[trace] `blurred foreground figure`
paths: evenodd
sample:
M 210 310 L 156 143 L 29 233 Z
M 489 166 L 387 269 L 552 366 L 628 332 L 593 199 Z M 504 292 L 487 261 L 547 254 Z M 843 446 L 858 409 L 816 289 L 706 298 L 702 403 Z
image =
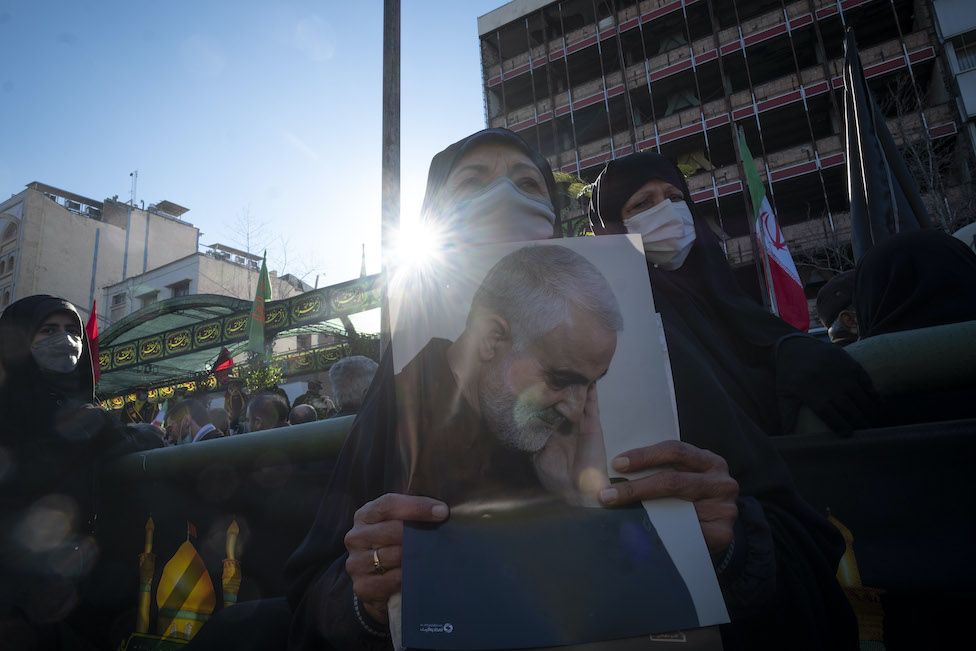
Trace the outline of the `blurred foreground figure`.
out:
M 915 359 L 922 373 L 937 373 L 959 359 L 955 350 L 964 357 L 976 343 L 967 329 L 976 319 L 976 253 L 956 238 L 937 230 L 898 233 L 870 249 L 859 262 L 856 270 L 855 305 L 858 313 L 860 341 L 856 347 L 885 351 L 885 356 L 894 360 Z M 892 426 L 976 418 L 976 387 L 971 380 L 954 383 L 949 380 L 951 373 L 945 379 L 934 374 L 915 390 L 907 393 L 902 389 L 885 397 L 882 424 Z M 967 323 L 953 328 L 936 328 Z
M 903 233 L 891 237 L 869 250 L 859 262 L 856 271 L 855 305 L 859 322 L 859 334 L 861 339 L 894 332 L 976 320 L 976 253 L 959 240 L 941 231 L 928 230 Z
M 88 344 L 77 309 L 65 300 L 43 294 L 22 299 L 9 306 L 0 317 L 0 517 L 0 635 L 5 649 L 83 649 L 103 641 L 107 629 L 100 617 L 111 609 L 97 609 L 106 602 L 105 590 L 114 589 L 100 574 L 99 558 L 108 557 L 113 535 L 105 522 L 95 527 L 95 464 L 107 458 L 135 450 L 162 446 L 157 435 L 138 428 L 123 428 L 112 414 L 95 405 L 92 366 Z
M 357 355 L 340 359 L 329 370 L 330 379 L 333 386 L 333 396 L 338 410 L 335 416 L 343 416 L 356 414 L 362 404 L 363 400 L 377 370 L 378 366 L 376 362 L 366 356 Z
M 837 275 L 826 283 L 820 290 L 817 297 L 817 309 L 822 325 L 828 329 L 828 335 L 832 343 L 842 346 L 852 343 L 858 339 L 859 328 L 856 313 L 853 306 L 854 294 L 854 271 L 847 271 Z

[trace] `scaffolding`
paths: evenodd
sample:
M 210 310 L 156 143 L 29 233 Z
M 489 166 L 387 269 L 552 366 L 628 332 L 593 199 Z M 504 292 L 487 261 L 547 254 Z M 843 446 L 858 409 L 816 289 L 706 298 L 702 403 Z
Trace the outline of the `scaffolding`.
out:
M 926 137 L 965 147 L 939 62 L 941 55 L 928 3 L 918 0 L 561 0 L 529 3 L 524 14 L 509 20 L 516 2 L 479 19 L 485 110 L 488 126 L 511 128 L 537 147 L 556 169 L 592 181 L 608 160 L 637 151 L 654 150 L 682 163 L 697 214 L 716 227 L 743 286 L 760 296 L 744 177 L 735 147 L 735 127 L 742 127 L 791 248 L 801 256 L 829 246 L 844 247 L 850 242 L 843 134 L 843 33 L 848 26 L 854 28 L 868 82 L 890 120 L 900 123 L 891 129 L 899 143 Z M 825 278 L 809 267 L 801 270 L 811 295 Z M 893 94 L 904 93 L 905 79 L 911 92 L 906 102 L 889 102 Z M 567 220 L 582 219 L 584 207 L 572 206 Z

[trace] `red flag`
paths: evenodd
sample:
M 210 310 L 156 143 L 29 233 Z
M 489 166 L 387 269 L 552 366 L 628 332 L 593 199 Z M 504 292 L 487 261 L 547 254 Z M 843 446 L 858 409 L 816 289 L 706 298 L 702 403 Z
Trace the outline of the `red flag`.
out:
M 229 371 L 234 366 L 234 362 L 230 353 L 226 347 L 222 347 L 217 359 L 214 364 L 212 371 L 214 373 L 218 373 L 224 371 Z
M 799 275 L 791 256 L 784 236 L 778 224 L 767 199 L 763 197 L 759 216 L 756 223 L 756 228 L 760 249 L 760 254 L 766 257 L 766 269 L 769 276 L 768 280 L 776 311 L 783 320 L 802 331 L 806 331 L 810 324 L 808 304 Z
M 97 300 L 93 300 L 92 309 L 88 320 L 85 326 L 85 330 L 88 341 L 92 372 L 94 384 L 97 384 L 100 378 L 100 365 L 98 339 L 97 306 Z

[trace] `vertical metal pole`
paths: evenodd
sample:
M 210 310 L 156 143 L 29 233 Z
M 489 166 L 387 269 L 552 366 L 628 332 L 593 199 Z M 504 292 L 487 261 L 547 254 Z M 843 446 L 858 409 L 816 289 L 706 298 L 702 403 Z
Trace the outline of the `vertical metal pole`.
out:
M 95 237 L 90 286 L 90 294 L 88 304 L 91 305 L 94 299 L 94 295 L 96 287 L 96 274 L 97 270 L 98 254 L 100 235 L 100 229 L 96 229 Z
M 149 211 L 146 211 L 144 245 L 143 258 L 142 273 L 146 273 L 147 269 L 148 261 L 149 233 L 150 225 L 150 215 Z
M 134 203 L 136 195 L 138 172 L 137 170 L 129 174 L 132 178 L 130 199 L 127 218 L 126 233 L 125 237 L 123 257 L 122 280 L 126 279 L 127 273 L 127 268 L 129 249 L 129 243 L 132 224 L 132 212 L 134 208 Z
M 387 280 L 392 260 L 389 259 L 393 235 L 400 225 L 400 0 L 384 0 L 383 43 L 382 142 L 382 222 L 381 241 L 384 276 Z M 381 324 L 381 345 L 384 352 L 390 341 L 389 303 L 387 293 L 388 282 L 384 282 Z

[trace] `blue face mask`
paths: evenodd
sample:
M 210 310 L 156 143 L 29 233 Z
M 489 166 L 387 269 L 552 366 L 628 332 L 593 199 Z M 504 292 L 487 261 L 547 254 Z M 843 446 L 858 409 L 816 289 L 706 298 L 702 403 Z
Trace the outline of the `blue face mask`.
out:
M 471 244 L 530 241 L 551 238 L 554 232 L 555 212 L 550 202 L 543 198 L 527 194 L 518 188 L 509 177 L 501 177 L 488 185 L 477 193 L 454 204 L 446 216 L 450 225 L 456 232 L 453 237 L 463 242 Z

